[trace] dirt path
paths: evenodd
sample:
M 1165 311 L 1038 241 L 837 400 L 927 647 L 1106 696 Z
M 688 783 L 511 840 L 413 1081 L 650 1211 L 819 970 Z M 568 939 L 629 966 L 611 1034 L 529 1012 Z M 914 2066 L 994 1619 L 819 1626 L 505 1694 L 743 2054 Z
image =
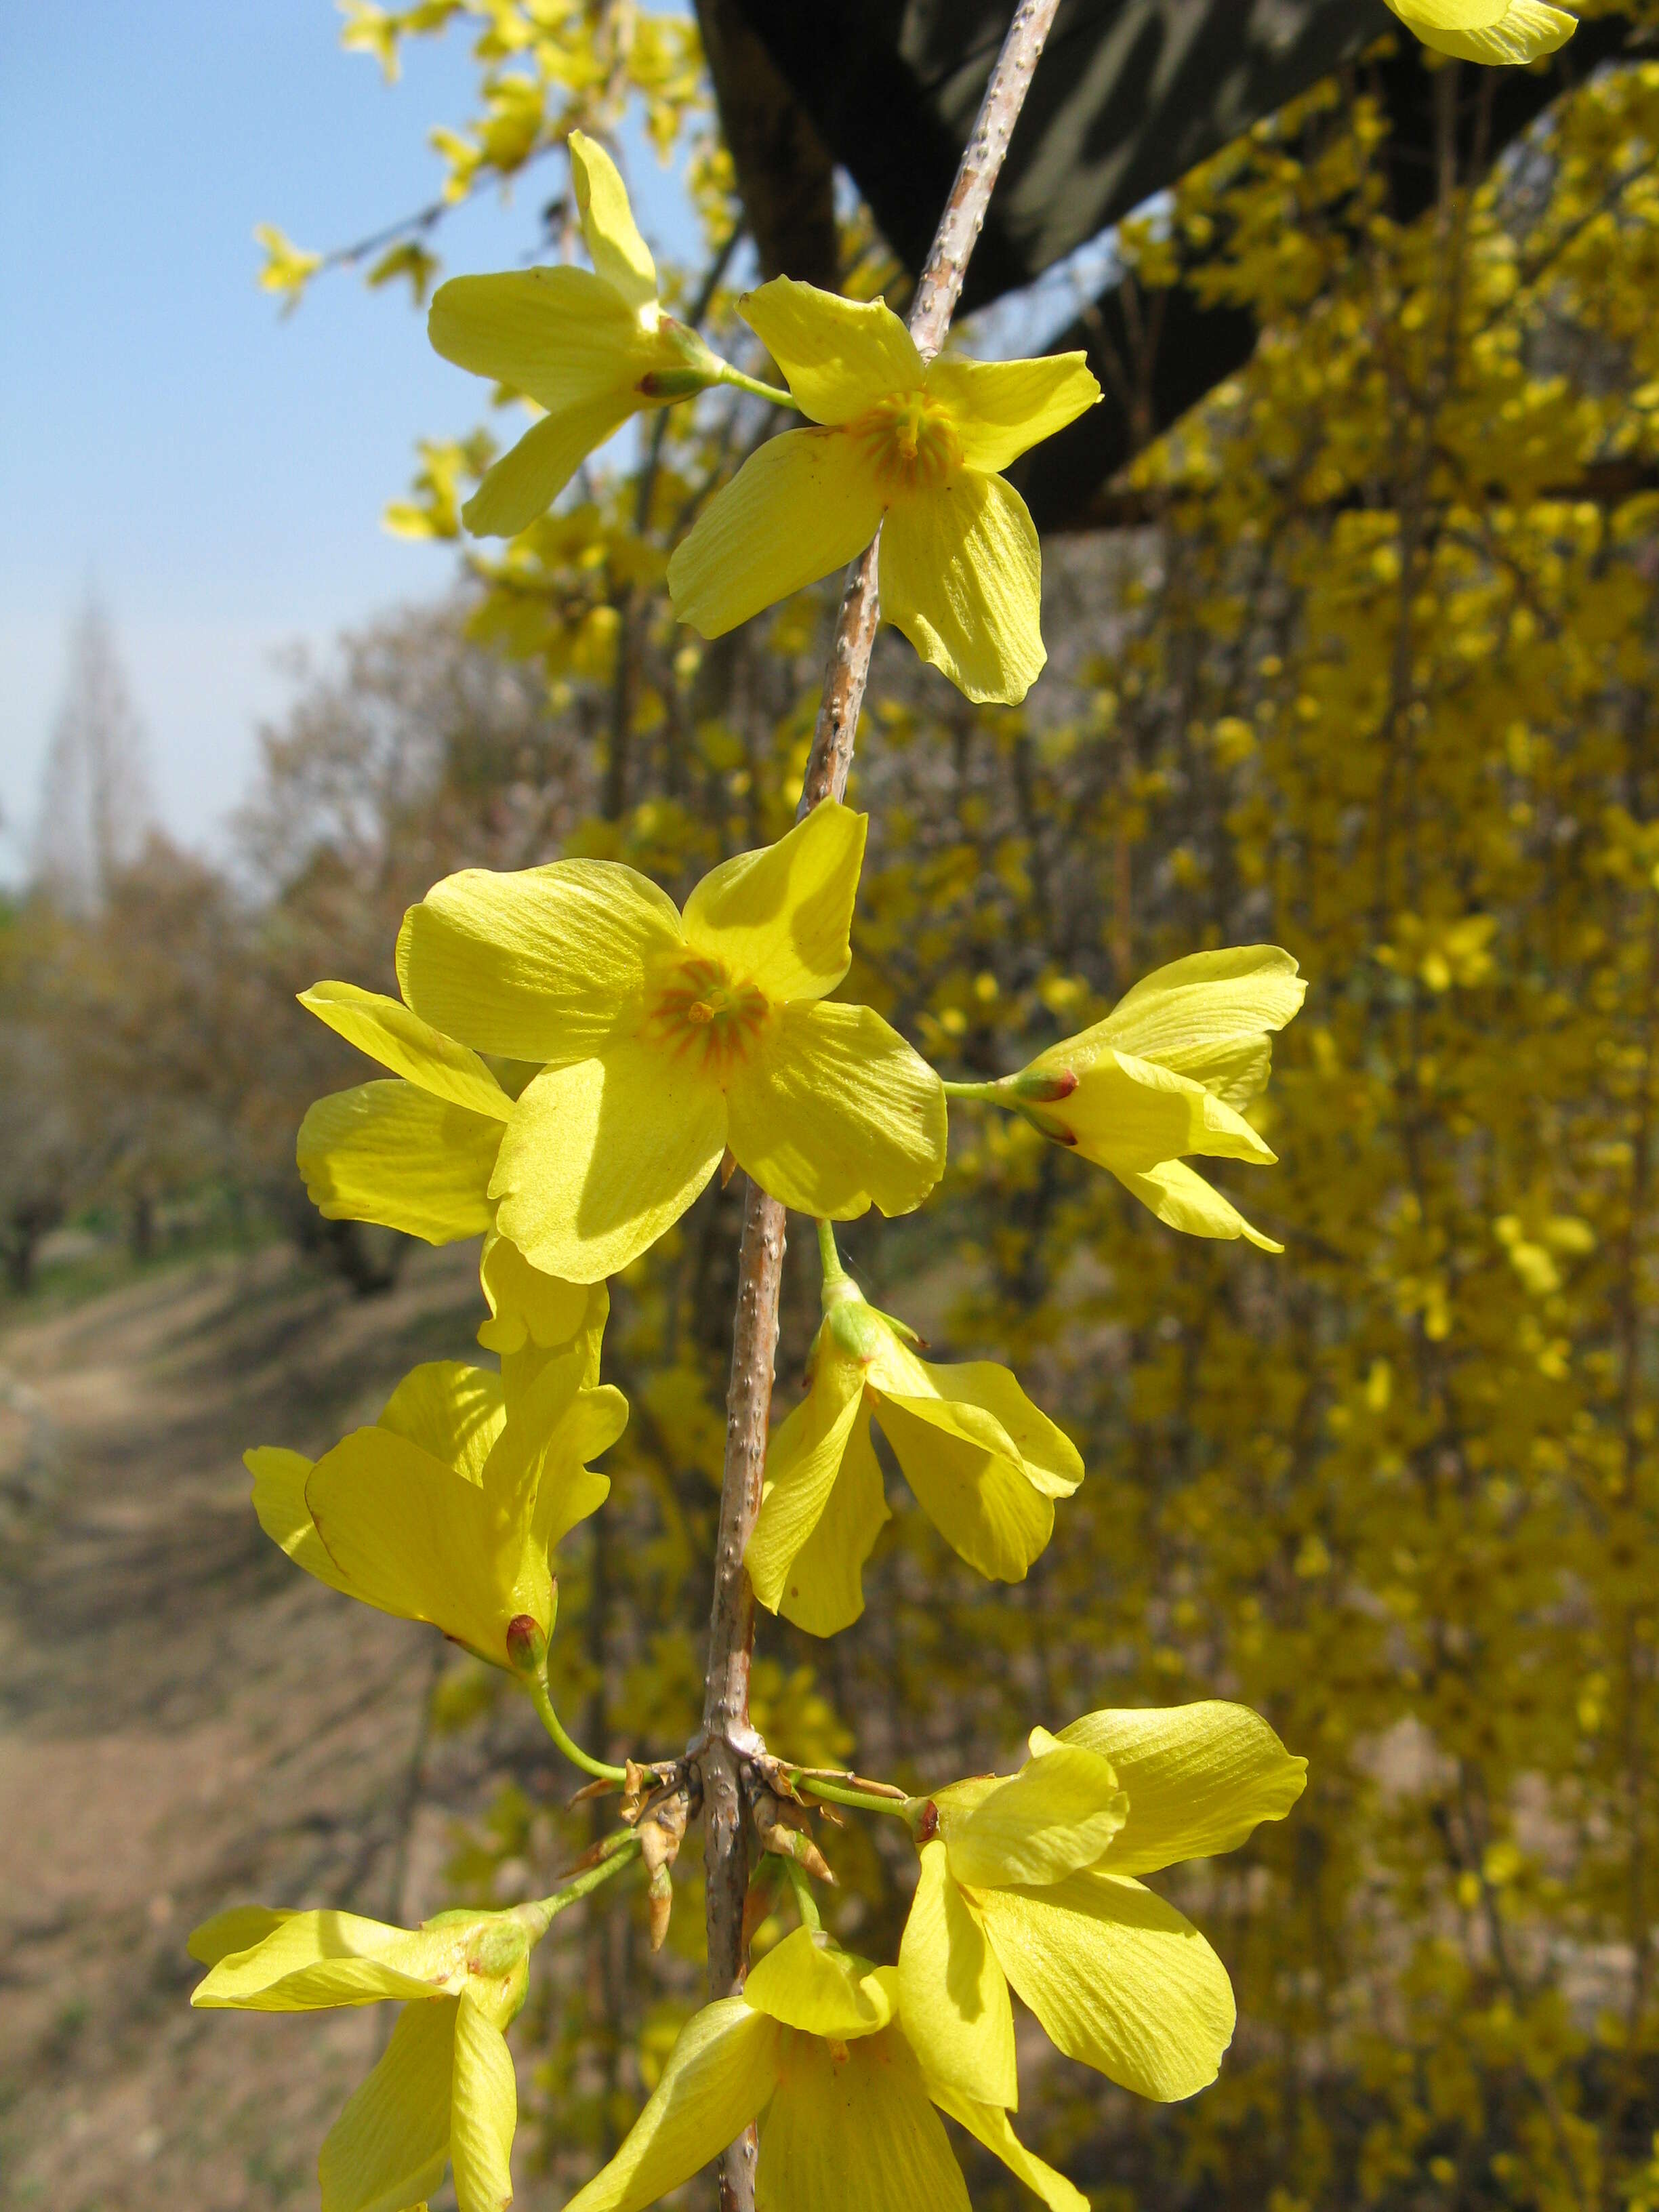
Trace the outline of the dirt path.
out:
M 349 1905 L 382 1916 L 432 1909 L 445 1825 L 441 1807 L 425 1806 L 427 1844 L 405 1864 L 411 1766 L 431 1667 L 426 1635 L 339 1599 L 293 1569 L 258 1530 L 239 1454 L 257 1441 L 318 1451 L 377 1409 L 400 1372 L 418 1358 L 467 1355 L 477 1297 L 471 1254 L 420 1254 L 392 1296 L 363 1303 L 277 1252 L 180 1267 L 70 1311 L 15 1322 L 0 1338 L 0 2204 L 71 2212 L 185 2205 L 207 2212 L 315 2202 L 315 2150 L 343 2093 L 376 2045 L 377 2014 L 278 2018 L 191 2014 L 185 1936 L 191 1924 L 233 1899 Z

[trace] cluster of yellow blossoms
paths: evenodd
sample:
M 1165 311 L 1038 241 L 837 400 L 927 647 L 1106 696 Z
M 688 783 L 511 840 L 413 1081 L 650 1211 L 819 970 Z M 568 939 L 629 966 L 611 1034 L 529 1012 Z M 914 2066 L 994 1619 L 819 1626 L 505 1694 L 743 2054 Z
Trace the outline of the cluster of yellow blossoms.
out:
M 284 1449 L 248 1453 L 260 1523 L 299 1566 L 347 1595 L 441 1633 L 523 1682 L 554 1738 L 592 1771 L 553 1712 L 544 1671 L 556 1616 L 556 1547 L 608 1493 L 592 1465 L 624 1428 L 626 1400 L 599 1378 L 609 1276 L 636 1258 L 684 1212 L 728 1155 L 766 1191 L 818 1223 L 824 1313 L 804 1400 L 775 1431 L 747 1562 L 760 1602 L 825 1637 L 862 1611 L 861 1570 L 890 1513 L 869 1426 L 878 1424 L 919 1502 L 963 1558 L 989 1578 L 1022 1579 L 1085 1471 L 1073 1443 L 1000 1364 L 925 1361 L 908 1328 L 866 1303 L 837 1258 L 832 1221 L 919 1206 L 945 1170 L 947 1096 L 1000 1104 L 1112 1173 L 1163 1217 L 1199 1235 L 1265 1239 L 1185 1163 L 1193 1154 L 1269 1162 L 1273 1156 L 1240 1110 L 1267 1080 L 1271 1034 L 1295 1013 L 1304 989 L 1287 956 L 1269 946 L 1194 955 L 1144 981 L 1103 1020 L 999 1083 L 947 1084 L 872 1010 L 830 1000 L 847 972 L 866 819 L 828 801 L 771 846 L 715 867 L 678 909 L 646 878 L 610 861 L 566 860 L 506 876 L 471 870 L 441 883 L 406 916 L 397 950 L 402 1000 L 327 981 L 303 1002 L 392 1074 L 318 1102 L 301 1127 L 299 1160 L 320 1209 L 443 1242 L 483 1232 L 481 1340 L 500 1368 L 429 1362 L 404 1377 L 380 1416 L 313 1462 Z M 896 1967 L 850 1958 L 823 1934 L 796 1864 L 803 1924 L 687 2028 L 634 2132 L 577 2201 L 586 2212 L 649 2203 L 759 2118 L 763 2204 L 903 2206 L 921 2180 L 942 2203 L 967 2202 L 938 2113 L 956 2118 L 1055 2206 L 1081 2212 L 1078 2192 L 1017 2142 L 1012 1984 L 1061 2050 L 1148 2097 L 1184 2097 L 1212 2078 L 1234 2024 L 1227 1975 L 1200 1934 L 1136 1878 L 1179 1859 L 1231 1848 L 1299 1793 L 1303 1766 L 1243 1708 L 1199 1704 L 1166 1713 L 1103 1712 L 1033 1739 L 1024 1767 L 880 1806 L 907 1819 L 921 1854 L 917 1895 Z M 642 1800 L 610 1850 L 551 1897 L 509 1912 L 445 1914 L 412 1933 L 339 1914 L 240 1910 L 198 1930 L 199 2004 L 276 2009 L 400 2000 L 407 2008 L 380 2062 L 341 2114 L 321 2160 L 325 2212 L 398 2212 L 424 2199 L 449 2160 L 463 2212 L 497 2212 L 507 2201 L 515 2097 L 501 2033 L 525 1998 L 529 1952 L 561 1909 L 641 1857 L 662 1897 L 684 1819 L 650 1829 Z M 643 1769 L 670 1789 L 675 1760 Z
M 460 2212 L 503 2212 L 517 2096 L 504 2031 L 526 1997 L 530 1953 L 560 1912 L 639 1862 L 665 1902 L 697 1753 L 615 1770 L 569 1743 L 546 1685 L 560 1540 L 607 1498 L 594 1462 L 623 1432 L 626 1401 L 599 1379 L 609 1277 L 641 1256 L 728 1162 L 819 1227 L 824 1310 L 803 1401 L 775 1431 L 746 1565 L 761 1603 L 820 1637 L 859 1617 L 863 1567 L 889 1515 L 872 1419 L 921 1506 L 962 1558 L 988 1578 L 1021 1579 L 1085 1473 L 1074 1446 L 1000 1364 L 928 1363 L 904 1324 L 868 1305 L 838 1261 L 832 1222 L 919 1207 L 945 1170 L 947 1097 L 1002 1106 L 1112 1175 L 1171 1227 L 1279 1249 L 1186 1163 L 1274 1157 L 1243 1112 L 1267 1081 L 1271 1039 L 1302 1001 L 1294 962 L 1272 946 L 1201 952 L 1146 978 L 1102 1021 L 997 1082 L 945 1084 L 874 1011 L 831 999 L 847 972 L 866 820 L 830 801 L 771 846 L 716 866 L 680 908 L 627 866 L 590 860 L 447 878 L 408 913 L 397 946 L 400 1000 L 325 981 L 303 1003 L 390 1073 L 313 1106 L 298 1141 L 307 1187 L 325 1215 L 378 1222 L 435 1243 L 482 1235 L 483 1344 L 499 1367 L 432 1362 L 406 1376 L 379 1417 L 315 1461 L 275 1448 L 247 1454 L 261 1526 L 299 1566 L 347 1595 L 440 1632 L 522 1682 L 553 1738 L 589 1773 L 629 1784 L 619 1830 L 553 1896 L 505 1911 L 451 1911 L 407 1931 L 339 1912 L 235 1908 L 197 1930 L 198 2006 L 283 2011 L 393 2001 L 404 2008 L 381 2058 L 342 2111 L 319 2160 L 325 2212 L 406 2212 L 453 2173 Z M 1300 1794 L 1304 1764 L 1243 1707 L 1205 1702 L 1164 1711 L 1099 1711 L 1031 1739 L 1020 1771 L 865 1802 L 907 1822 L 919 1877 L 896 1965 L 846 1953 L 823 1930 L 799 1853 L 785 1860 L 801 1923 L 686 2026 L 634 2129 L 571 2212 L 635 2212 L 678 2186 L 756 2121 L 761 2208 L 890 2212 L 968 2204 L 940 2113 L 963 2126 L 1057 2212 L 1085 2212 L 1079 2191 L 1019 2144 L 1012 1989 L 1060 2051 L 1146 2098 L 1185 2098 L 1213 2079 L 1235 2024 L 1228 1976 L 1201 1934 L 1139 1877 L 1234 1847 Z M 744 304 L 811 427 L 765 442 L 675 553 L 669 583 L 681 616 L 711 636 L 846 562 L 882 532 L 881 592 L 889 619 L 972 698 L 1018 699 L 1042 665 L 1036 534 L 1000 468 L 1097 396 L 1081 360 L 927 365 L 893 314 L 779 279 Z M 456 281 L 434 301 L 434 343 L 540 402 L 544 416 L 486 476 L 467 513 L 481 532 L 523 527 L 627 416 L 740 378 L 659 307 L 653 267 L 608 157 L 574 136 L 571 163 L 592 266 Z M 1528 0 L 1389 0 L 1431 43 L 1541 40 L 1571 20 Z M 811 1778 L 768 1761 L 764 1780 L 811 1794 Z
M 577 203 L 593 270 L 563 266 L 452 280 L 434 296 L 429 325 L 433 345 L 449 360 L 508 386 L 546 411 L 489 471 L 463 514 L 477 533 L 510 535 L 530 525 L 564 487 L 583 459 L 629 418 L 726 384 L 800 412 L 811 426 L 766 440 L 706 508 L 673 555 L 667 580 L 676 613 L 705 637 L 714 638 L 857 557 L 881 532 L 879 581 L 882 613 L 974 701 L 1020 701 L 1045 662 L 1039 626 L 1040 553 L 1024 501 L 999 471 L 1099 400 L 1100 389 L 1080 354 L 1005 362 L 924 362 L 904 325 L 883 301 L 860 303 L 781 277 L 744 296 L 738 310 L 786 376 L 787 390 L 758 384 L 732 368 L 659 305 L 656 272 L 612 162 L 579 131 L 568 142 Z

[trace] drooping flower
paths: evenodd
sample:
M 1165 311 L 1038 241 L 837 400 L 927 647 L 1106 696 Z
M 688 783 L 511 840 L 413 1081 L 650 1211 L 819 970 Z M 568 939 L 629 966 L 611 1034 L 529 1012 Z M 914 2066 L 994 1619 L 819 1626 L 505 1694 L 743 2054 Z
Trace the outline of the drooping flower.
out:
M 472 869 L 443 880 L 406 916 L 398 945 L 398 979 L 410 1008 L 447 1039 L 541 1069 L 511 1102 L 488 1188 L 496 1229 L 538 1270 L 577 1284 L 598 1281 L 635 1260 L 684 1212 L 714 1173 L 726 1150 L 774 1198 L 822 1218 L 908 1212 L 921 1202 L 944 1168 L 945 1127 L 939 1079 L 871 1008 L 824 1002 L 850 964 L 850 920 L 866 836 L 866 817 L 833 802 L 819 806 L 775 844 L 725 861 L 693 889 L 683 915 L 651 880 L 619 863 L 573 859 L 506 875 Z
M 973 701 L 1020 701 L 1046 660 L 1039 629 L 1040 550 L 1034 525 L 1020 495 L 999 473 L 1027 448 L 1065 427 L 1101 397 L 1082 353 L 1001 363 L 944 358 L 925 364 L 902 322 L 881 301 L 855 302 L 781 276 L 743 297 L 738 308 L 775 358 L 811 426 L 767 440 L 706 509 L 671 559 L 668 585 L 679 617 L 711 639 L 854 558 L 882 529 L 879 565 L 881 613 Z
M 921 1846 L 921 1876 L 902 1945 L 897 1977 L 907 2029 L 931 2078 L 989 2105 L 1013 2103 L 1014 2043 L 1010 1984 L 1061 2051 L 1139 2094 L 1164 2102 L 1188 2096 L 1213 2079 L 1234 2030 L 1234 2002 L 1225 1969 L 1196 1928 L 1134 1877 L 1183 1860 L 1235 1850 L 1261 1820 L 1282 1819 L 1304 1787 L 1305 1760 L 1288 1754 L 1272 1729 L 1246 1707 L 1212 1701 L 1169 1709 L 1092 1712 L 1054 1736 L 1034 1729 L 1028 1763 L 1012 1778 L 985 1776 L 957 1784 L 913 1806 Z
M 1048 1136 L 1108 1170 L 1165 1224 L 1194 1235 L 1226 1239 L 1243 1237 L 1266 1251 L 1284 1249 L 1251 1226 L 1226 1199 L 1184 1164 L 1184 1154 L 1221 1157 L 1271 1164 L 1277 1158 L 1239 1110 L 1264 1090 L 1271 1068 L 1271 1035 L 1294 1017 L 1306 992 L 1292 957 L 1274 946 L 1247 946 L 1194 954 L 1160 969 L 1135 985 L 1103 1022 L 1045 1050 L 1018 1074 L 987 1088 Z
M 314 1463 L 295 1451 L 258 1447 L 244 1455 L 254 1479 L 253 1503 L 263 1528 L 300 1566 L 331 1587 L 398 1617 L 430 1623 L 489 1662 L 516 1672 L 546 1648 L 556 1610 L 550 1556 L 565 1533 L 603 1503 L 611 1485 L 586 1464 L 615 1441 L 627 1422 L 627 1401 L 611 1386 L 593 1387 L 598 1334 L 587 1331 L 563 1352 L 533 1358 L 515 1378 L 452 1362 L 416 1367 L 397 1388 L 376 1424 L 356 1430 Z
M 392 2212 L 425 2203 L 452 2165 L 459 2212 L 503 2212 L 514 2197 L 509 2160 L 517 2118 L 516 2076 L 503 2032 L 526 2001 L 529 1954 L 552 1917 L 545 1905 L 526 1905 L 507 1912 L 447 1911 L 410 1931 L 343 1912 L 234 1908 L 199 1927 L 190 1938 L 190 1955 L 211 1968 L 191 2000 L 196 2008 L 292 2012 L 402 2000 L 404 2008 L 382 2057 L 348 2100 L 323 2144 L 319 2161 L 322 2212 Z
M 510 536 L 526 527 L 553 501 L 583 459 L 635 412 L 670 404 L 721 380 L 726 368 L 695 332 L 660 309 L 654 263 L 635 225 L 622 179 L 606 152 L 585 134 L 573 131 L 568 141 L 573 185 L 592 272 L 566 265 L 452 279 L 439 289 L 432 301 L 428 330 L 434 349 L 462 368 L 493 378 L 538 404 L 547 412 L 487 473 L 461 514 L 474 534 Z
M 988 2107 L 927 2080 L 900 2017 L 895 1972 L 842 1951 L 822 1933 L 798 1928 L 754 1967 L 742 1995 L 708 2004 L 683 2029 L 654 2091 L 614 2157 L 568 2205 L 565 2212 L 639 2212 L 681 2185 L 758 2118 L 757 2212 L 970 2212 L 965 2185 L 935 2106 L 951 2113 L 1058 2212 L 1087 2212 L 1082 2193 L 1017 2142 L 1003 2106 Z
M 865 1302 L 851 1279 L 842 1273 L 824 1279 L 824 1318 L 809 1358 L 809 1394 L 770 1438 L 761 1509 L 744 1558 L 759 1601 L 810 1632 L 826 1637 L 849 1625 L 863 1610 L 861 1570 L 890 1512 L 870 1433 L 872 1418 L 879 1425 L 921 1505 L 959 1555 L 989 1578 L 1020 1581 L 1052 1534 L 1055 1498 L 1071 1496 L 1083 1479 L 1083 1463 L 1070 1439 L 1031 1402 L 1009 1370 L 988 1361 L 934 1364 L 917 1356 L 913 1332 Z
M 1498 65 L 1530 63 L 1559 49 L 1577 28 L 1576 17 L 1540 0 L 1386 0 L 1386 3 L 1425 46 L 1443 54 L 1481 64 Z

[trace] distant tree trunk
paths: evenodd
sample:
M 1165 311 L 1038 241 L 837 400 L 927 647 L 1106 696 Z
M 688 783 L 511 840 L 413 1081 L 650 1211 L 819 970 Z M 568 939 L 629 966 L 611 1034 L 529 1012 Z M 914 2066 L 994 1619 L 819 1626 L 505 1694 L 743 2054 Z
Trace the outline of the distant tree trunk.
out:
M 360 1297 L 385 1294 L 395 1286 L 412 1241 L 397 1231 L 360 1222 L 343 1220 L 329 1223 L 325 1245 L 335 1267 Z
M 3 1258 L 8 1286 L 15 1296 L 27 1296 L 33 1287 L 36 1259 L 40 1241 L 62 1219 L 62 1204 L 54 1198 L 39 1197 L 17 1202 L 6 1222 L 3 1241 Z
M 142 1188 L 133 1197 L 129 1220 L 129 1249 L 131 1259 L 137 1264 L 145 1264 L 154 1256 L 155 1221 L 155 1204 L 152 1193 Z
M 145 738 L 131 697 L 109 618 L 96 597 L 89 597 L 76 620 L 70 636 L 68 684 L 47 753 L 34 860 L 36 878 L 71 912 L 96 912 L 106 901 L 115 878 L 139 857 L 150 822 Z

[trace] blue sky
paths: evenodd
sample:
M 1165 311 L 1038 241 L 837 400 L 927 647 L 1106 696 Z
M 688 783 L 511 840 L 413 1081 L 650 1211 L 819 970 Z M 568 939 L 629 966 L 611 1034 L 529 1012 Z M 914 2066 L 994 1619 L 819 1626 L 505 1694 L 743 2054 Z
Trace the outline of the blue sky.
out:
M 64 683 L 68 628 L 92 586 L 109 612 L 148 738 L 155 811 L 173 836 L 223 856 L 225 818 L 247 787 L 260 716 L 279 714 L 293 688 L 276 656 L 296 641 L 321 655 L 337 633 L 402 601 L 436 596 L 455 573 L 453 550 L 392 538 L 379 524 L 385 502 L 406 490 L 417 436 L 463 433 L 481 419 L 483 386 L 432 355 L 404 289 L 370 295 L 349 271 L 323 278 L 289 319 L 257 285 L 256 223 L 274 222 L 306 247 L 336 246 L 372 233 L 434 198 L 441 173 L 426 131 L 470 115 L 473 74 L 464 32 L 407 46 L 403 82 L 388 87 L 370 57 L 341 52 L 332 0 L 0 0 L 0 882 L 26 872 L 47 739 Z M 451 215 L 438 241 L 450 272 L 513 265 L 533 246 L 545 172 L 507 204 L 492 193 Z M 1100 281 L 1102 249 L 1093 246 L 984 319 L 968 343 L 985 353 L 1036 350 L 1074 312 L 1076 278 Z M 636 143 L 627 165 L 642 227 L 656 246 L 685 251 L 693 228 L 675 177 Z
M 388 88 L 368 57 L 341 53 L 330 0 L 6 0 L 0 15 L 0 877 L 16 876 L 27 857 L 45 747 L 64 678 L 66 630 L 90 583 L 107 606 L 148 734 L 156 811 L 173 835 L 213 850 L 253 767 L 257 717 L 280 710 L 289 688 L 271 656 L 288 640 L 324 648 L 336 631 L 400 600 L 441 592 L 453 570 L 452 553 L 392 538 L 380 528 L 380 508 L 406 488 L 416 436 L 463 432 L 480 418 L 483 387 L 431 354 L 405 291 L 370 294 L 349 274 L 329 276 L 287 320 L 258 287 L 254 224 L 273 221 L 307 246 L 364 235 L 434 197 L 440 170 L 425 131 L 470 112 L 471 60 L 456 35 L 411 47 L 402 83 Z M 512 204 L 489 197 L 456 213 L 441 242 L 450 270 L 510 265 L 534 240 L 535 179 Z M 647 234 L 683 232 L 675 184 L 643 156 L 630 166 Z

